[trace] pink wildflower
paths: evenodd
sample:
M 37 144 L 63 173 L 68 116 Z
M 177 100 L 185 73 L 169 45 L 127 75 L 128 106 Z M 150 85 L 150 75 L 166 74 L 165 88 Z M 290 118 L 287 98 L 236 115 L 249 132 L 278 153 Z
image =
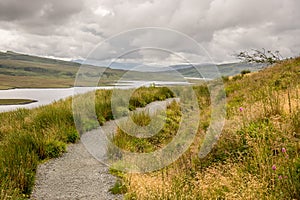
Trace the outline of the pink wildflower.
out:
M 275 172 L 276 168 L 276 165 L 273 165 L 272 167 L 272 171 L 273 169 Z

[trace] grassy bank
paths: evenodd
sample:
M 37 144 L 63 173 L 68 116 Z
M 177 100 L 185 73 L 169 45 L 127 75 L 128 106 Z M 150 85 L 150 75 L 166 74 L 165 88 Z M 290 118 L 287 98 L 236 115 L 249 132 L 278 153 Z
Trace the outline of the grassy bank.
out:
M 75 127 L 72 110 L 72 105 L 71 98 L 63 101 L 59 101 L 53 104 L 30 110 L 24 109 L 0 114 L 0 199 L 26 199 L 30 195 L 34 182 L 34 178 L 38 163 L 42 162 L 48 159 L 60 156 L 66 149 L 66 144 L 75 142 L 79 139 L 79 135 Z M 172 97 L 172 92 L 165 88 L 153 88 L 140 88 L 133 93 L 130 104 L 131 109 L 135 109 L 135 107 L 142 106 L 155 100 Z M 102 123 L 107 120 L 113 119 L 111 108 L 111 100 L 112 91 L 106 90 L 100 90 L 96 92 L 96 101 L 95 106 L 99 123 Z M 89 129 L 88 124 L 84 126 Z
M 0 99 L 0 105 L 21 105 L 33 103 L 38 101 L 35 100 L 27 99 Z
M 292 60 L 287 60 L 254 74 L 243 74 L 235 76 L 231 79 L 224 77 L 227 100 L 227 110 L 226 123 L 218 142 L 209 154 L 205 158 L 199 159 L 198 153 L 210 121 L 210 99 L 208 90 L 205 85 L 194 87 L 201 110 L 199 128 L 193 144 L 177 161 L 161 170 L 149 173 L 140 174 L 112 172 L 120 177 L 112 191 L 126 193 L 125 199 L 256 199 L 300 199 L 300 110 L 300 57 Z M 55 103 L 55 104 L 31 110 L 21 110 L 0 114 L 0 199 L 22 199 L 30 194 L 34 181 L 35 171 L 38 163 L 57 156 L 64 152 L 66 144 L 70 142 L 76 142 L 79 136 L 75 128 L 70 99 Z M 120 147 L 131 152 L 152 152 L 162 147 L 169 142 L 176 134 L 180 124 L 181 114 L 179 105 L 173 102 L 169 107 L 164 117 L 167 122 L 158 134 L 149 138 L 135 138 L 118 129 L 113 141 Z M 165 88 L 150 87 L 137 90 L 131 98 L 129 108 L 132 110 L 156 100 L 162 100 L 172 96 L 172 92 Z M 103 90 L 96 93 L 96 102 L 95 107 L 99 124 L 114 118 L 111 108 L 111 98 L 112 92 Z M 150 118 L 147 113 L 132 115 L 133 121 L 142 126 L 147 126 L 150 122 Z M 96 125 L 87 120 L 82 122 L 85 130 L 91 129 Z
M 287 60 L 254 74 L 242 74 L 229 79 L 224 77 L 227 100 L 227 112 L 226 123 L 221 136 L 212 151 L 204 158 L 200 159 L 198 155 L 203 135 L 207 129 L 210 119 L 209 95 L 204 86 L 196 87 L 201 113 L 199 130 L 194 143 L 184 155 L 171 165 L 155 172 L 140 174 L 113 172 L 120 176 L 120 180 L 111 191 L 126 193 L 125 199 L 213 199 L 300 199 L 300 113 L 299 109 L 300 103 L 300 58 Z M 135 152 L 148 152 L 156 149 L 168 141 L 168 136 L 176 132 L 178 125 L 178 114 L 170 112 L 177 109 L 173 107 L 169 109 L 166 119 L 170 122 L 156 137 L 141 139 L 132 138 L 118 130 L 116 143 L 123 148 Z M 141 122 L 147 122 L 147 116 L 141 114 L 136 121 Z

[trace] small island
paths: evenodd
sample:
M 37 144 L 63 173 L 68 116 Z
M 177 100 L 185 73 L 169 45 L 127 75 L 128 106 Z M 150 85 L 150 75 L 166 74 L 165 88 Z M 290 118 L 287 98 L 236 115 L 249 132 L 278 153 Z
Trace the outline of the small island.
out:
M 0 99 L 0 105 L 23 105 L 32 103 L 37 102 L 37 100 L 25 99 Z

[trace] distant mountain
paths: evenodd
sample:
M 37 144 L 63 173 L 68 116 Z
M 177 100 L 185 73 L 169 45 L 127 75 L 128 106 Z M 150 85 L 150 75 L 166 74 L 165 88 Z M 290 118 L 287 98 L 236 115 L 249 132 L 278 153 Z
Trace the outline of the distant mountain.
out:
M 0 58 L 1 60 L 5 59 L 10 60 L 16 60 L 33 62 L 40 63 L 56 64 L 72 66 L 79 66 L 78 63 L 70 62 L 71 61 L 66 61 L 55 59 L 48 58 L 36 56 L 24 54 L 18 53 L 12 51 L 2 52 L 0 50 Z
M 202 72 L 210 73 L 210 70 L 213 74 L 216 70 L 212 70 L 215 65 L 218 68 L 219 72 L 222 76 L 230 76 L 235 75 L 240 73 L 244 70 L 250 70 L 251 72 L 258 71 L 264 67 L 266 65 L 260 64 L 240 63 L 228 63 L 226 64 L 221 64 L 217 65 L 209 64 L 188 64 L 176 65 L 170 66 L 174 69 L 181 74 L 186 77 L 202 77 L 201 74 L 199 76 L 199 71 Z
M 113 69 L 132 70 L 130 71 L 145 72 L 162 73 L 167 74 L 172 71 L 172 77 L 177 73 L 185 77 L 194 77 L 199 78 L 203 76 L 213 77 L 213 73 L 216 71 L 214 67 L 217 66 L 219 73 L 223 76 L 230 76 L 235 75 L 240 73 L 244 70 L 249 70 L 253 72 L 261 69 L 265 66 L 262 64 L 253 64 L 237 62 L 238 63 L 230 63 L 214 65 L 209 63 L 203 64 L 182 64 L 166 66 L 158 65 L 157 66 L 151 65 L 152 66 L 139 63 L 122 63 L 116 62 L 110 63 L 106 63 L 94 60 L 73 60 L 78 63 L 83 64 L 83 63 L 97 66 L 108 66 Z M 203 74 L 199 74 L 199 70 L 201 73 Z
M 135 63 L 131 62 L 127 63 L 113 62 L 108 62 L 88 59 L 86 60 L 80 59 L 72 60 L 72 62 L 75 62 L 81 64 L 86 64 L 95 66 L 108 67 L 112 69 L 127 70 L 137 71 L 142 72 L 149 72 L 162 71 L 166 71 L 162 68 L 166 66 L 156 65 L 157 66 L 142 64 L 144 63 Z
M 110 63 L 102 61 L 92 60 L 88 59 L 86 60 L 80 59 L 72 60 L 72 61 L 81 64 L 86 64 L 96 66 L 108 67 L 112 69 L 115 69 L 128 70 L 132 69 L 137 66 L 142 65 L 139 63 L 120 63 L 116 62 Z
M 258 71 L 262 69 L 267 66 L 266 64 L 252 63 L 232 63 L 230 64 L 226 64 L 218 65 L 220 72 L 223 76 L 230 76 L 238 74 L 245 70 L 248 70 L 252 72 Z
M 83 86 L 87 86 L 92 83 L 95 83 L 99 78 L 102 75 L 100 84 L 113 83 L 120 78 L 125 76 L 127 81 L 134 80 L 148 80 L 167 81 L 171 80 L 176 81 L 181 80 L 185 77 L 194 77 L 199 78 L 204 77 L 206 78 L 215 77 L 215 71 L 212 64 L 182 64 L 169 66 L 153 65 L 142 65 L 139 63 L 121 63 L 115 62 L 109 65 L 107 69 L 107 64 L 94 61 L 74 60 L 73 62 L 22 54 L 9 51 L 7 52 L 0 52 L 0 89 L 24 87 L 30 88 L 35 87 L 73 87 L 76 75 L 81 65 L 84 64 L 89 70 L 86 71 L 84 75 L 87 81 L 83 83 L 79 83 Z M 222 76 L 229 76 L 237 74 L 244 70 L 257 71 L 264 67 L 264 65 L 240 63 L 229 63 L 225 64 L 217 65 L 218 69 Z M 200 75 L 197 69 L 200 69 L 201 74 Z
M 9 51 L 5 52 L 0 52 L 0 89 L 17 88 L 24 87 L 28 88 L 37 87 L 69 87 L 74 86 L 75 77 L 81 65 L 78 63 L 66 61 L 55 59 L 46 58 L 37 56 L 27 55 Z M 92 66 L 87 65 L 91 70 L 85 75 L 91 77 L 91 81 L 99 78 L 99 73 L 103 72 L 106 77 L 107 81 L 111 80 L 116 79 L 124 74 L 125 70 L 115 70 Z

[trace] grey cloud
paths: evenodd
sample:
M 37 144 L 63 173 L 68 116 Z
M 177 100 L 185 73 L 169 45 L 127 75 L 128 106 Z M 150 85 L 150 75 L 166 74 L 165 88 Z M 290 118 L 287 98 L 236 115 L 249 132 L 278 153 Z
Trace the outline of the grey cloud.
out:
M 72 0 L 71 4 L 70 1 L 52 0 L 28 0 L 24 1 L 14 0 L 0 0 L 0 21 L 10 21 L 14 24 L 14 28 L 28 32 L 44 35 L 48 34 L 57 30 L 57 26 L 66 24 L 74 14 L 78 14 L 84 7 L 83 0 Z
M 45 1 L 35 0 L 22 1 L 16 0 L 1 0 L 0 3 L 0 20 L 5 21 L 5 20 L 10 21 L 18 20 L 30 17 L 32 17 L 42 8 Z
M 297 10 L 300 6 L 300 2 L 296 0 L 251 0 L 168 0 L 163 1 L 157 0 L 142 1 L 138 0 L 125 1 L 121 0 L 75 0 L 69 1 L 49 0 L 28 0 L 24 1 L 14 0 L 0 0 L 0 29 L 10 40 L 0 40 L 0 48 L 37 54 L 47 54 L 60 57 L 78 58 L 87 56 L 98 44 L 111 37 L 124 31 L 137 28 L 151 26 L 169 28 L 186 34 L 195 40 L 206 49 L 216 62 L 221 62 L 233 59 L 232 54 L 240 50 L 245 50 L 253 48 L 265 48 L 279 50 L 286 56 L 292 56 L 299 55 L 300 40 L 299 36 L 300 28 L 300 14 Z M 188 55 L 193 53 L 188 49 L 188 44 L 162 33 L 158 35 L 145 34 L 125 37 L 121 40 L 109 42 L 102 51 L 110 52 L 109 57 L 112 57 L 122 49 L 130 48 L 140 43 L 154 46 L 160 44 L 176 51 L 181 55 Z M 145 53 L 137 53 L 130 55 L 130 59 L 145 58 Z M 105 58 L 105 53 L 98 51 L 97 56 Z M 168 58 L 157 54 L 157 60 L 167 59 Z M 154 58 L 156 54 L 150 54 L 150 58 Z M 190 57 L 197 57 L 195 54 Z

